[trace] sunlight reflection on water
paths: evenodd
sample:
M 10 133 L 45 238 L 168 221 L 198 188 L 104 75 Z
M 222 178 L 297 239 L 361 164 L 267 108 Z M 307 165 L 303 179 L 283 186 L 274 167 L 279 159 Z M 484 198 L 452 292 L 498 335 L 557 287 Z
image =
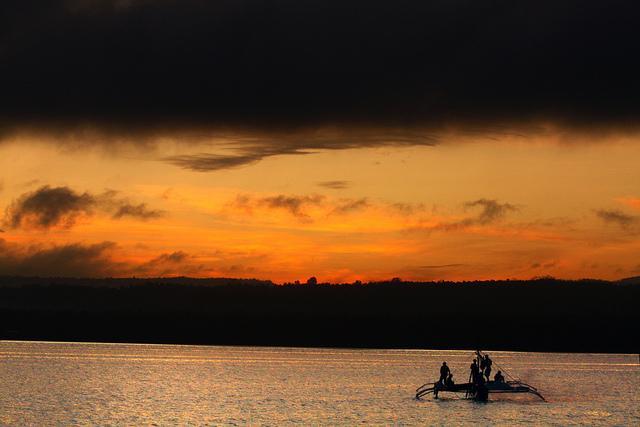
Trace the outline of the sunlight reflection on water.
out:
M 413 398 L 415 388 L 428 380 L 433 381 L 443 360 L 448 362 L 458 382 L 465 381 L 472 351 L 369 350 L 182 346 L 113 344 L 0 342 L 0 424 L 107 424 L 128 425 L 151 424 L 272 424 L 293 423 L 316 424 L 485 424 L 512 425 L 516 423 L 551 424 L 640 425 L 640 368 L 637 355 L 562 354 L 490 352 L 496 364 L 539 388 L 549 402 L 544 403 L 527 396 L 500 396 L 483 405 L 449 395 L 437 401 L 431 399 L 417 400 Z

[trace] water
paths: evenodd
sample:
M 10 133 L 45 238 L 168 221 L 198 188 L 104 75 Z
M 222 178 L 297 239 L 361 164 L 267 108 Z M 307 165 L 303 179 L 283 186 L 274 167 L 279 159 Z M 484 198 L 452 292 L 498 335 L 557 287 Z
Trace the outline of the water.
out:
M 8 342 L 0 342 L 0 424 L 39 425 L 140 425 L 265 424 L 276 425 L 292 423 L 317 424 L 454 424 L 511 425 L 518 423 L 567 425 L 574 424 L 603 425 L 640 425 L 640 368 L 637 355 L 561 354 L 490 352 L 494 362 L 539 388 L 549 402 L 542 402 L 531 396 L 494 397 L 486 404 L 455 398 L 414 400 L 414 390 L 428 379 L 436 379 L 441 361 L 448 362 L 458 382 L 465 380 L 472 355 L 470 351 L 370 350 L 230 347 L 64 343 Z

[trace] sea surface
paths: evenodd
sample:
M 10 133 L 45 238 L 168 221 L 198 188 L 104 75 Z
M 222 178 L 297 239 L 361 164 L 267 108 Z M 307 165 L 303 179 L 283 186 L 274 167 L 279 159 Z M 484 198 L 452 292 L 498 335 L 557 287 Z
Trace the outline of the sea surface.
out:
M 489 351 L 496 366 L 537 387 L 548 401 L 543 402 L 533 396 L 492 397 L 488 403 L 475 403 L 454 395 L 436 400 L 432 398 L 415 400 L 415 389 L 423 383 L 437 379 L 439 366 L 447 360 L 458 383 L 466 380 L 473 353 L 469 351 L 417 350 L 364 350 L 194 346 L 0 341 L 0 425 L 271 425 L 294 424 L 335 425 L 371 424 L 386 425 L 515 425 L 640 425 L 640 368 L 638 355 L 598 354 L 556 354 Z

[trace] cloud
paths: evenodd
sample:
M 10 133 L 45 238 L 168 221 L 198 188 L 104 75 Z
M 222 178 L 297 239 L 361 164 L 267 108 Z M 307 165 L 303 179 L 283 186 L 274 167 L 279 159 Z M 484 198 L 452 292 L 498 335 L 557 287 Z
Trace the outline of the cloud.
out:
M 118 248 L 116 244 L 108 241 L 92 244 L 72 243 L 61 245 L 24 245 L 12 243 L 0 238 L 0 275 L 44 276 L 71 277 L 119 277 L 135 275 L 142 276 L 157 276 L 197 274 L 207 270 L 204 265 L 196 262 L 194 257 L 182 251 L 177 251 L 161 254 L 147 261 L 139 264 L 127 262 L 117 261 L 115 255 Z
M 47 247 L 41 246 L 34 246 L 22 247 L 0 239 L 0 275 L 49 276 L 84 277 L 103 277 L 111 275 L 119 269 L 120 265 L 111 259 L 110 252 L 117 246 L 112 242 L 104 242 L 88 245 L 78 243 Z
M 268 255 L 259 253 L 218 251 L 207 254 L 192 255 L 181 250 L 162 253 L 143 262 L 121 261 L 127 257 L 115 243 L 106 241 L 92 244 L 78 243 L 69 243 L 60 245 L 46 244 L 27 244 L 11 242 L 0 238 L 0 276 L 5 275 L 56 277 L 154 277 L 191 275 L 201 277 L 205 276 L 236 275 L 246 276 L 258 272 L 268 260 Z
M 277 196 L 261 198 L 257 201 L 259 205 L 265 206 L 272 209 L 284 209 L 294 216 L 306 219 L 310 217 L 304 212 L 304 208 L 311 206 L 319 206 L 325 199 L 325 197 L 320 195 L 302 196 L 297 196 L 277 195 Z
M 165 157 L 163 160 L 176 166 L 198 172 L 206 172 L 239 167 L 255 163 L 267 157 L 286 154 L 306 154 L 306 153 L 284 147 L 281 149 L 272 149 L 268 147 L 241 147 L 242 142 L 238 142 L 239 150 L 240 154 L 214 154 L 204 153 L 189 155 L 180 155 Z
M 133 266 L 129 270 L 129 274 L 149 276 L 147 275 L 159 276 L 176 275 L 197 274 L 205 269 L 205 265 L 191 262 L 196 258 L 183 251 L 176 251 L 168 253 L 163 253 L 142 264 Z
M 402 215 L 411 216 L 417 213 L 425 212 L 425 205 L 422 203 L 415 204 L 413 203 L 404 203 L 399 202 L 390 204 L 390 208 Z
M 503 218 L 509 212 L 518 210 L 514 205 L 507 203 L 501 204 L 495 200 L 483 199 L 479 199 L 475 201 L 465 203 L 465 207 L 482 207 L 481 211 L 474 220 L 477 223 L 482 225 L 491 223 Z
M 413 132 L 390 130 L 366 130 L 360 129 L 338 130 L 334 128 L 282 132 L 264 131 L 256 136 L 240 134 L 220 134 L 217 138 L 225 142 L 213 146 L 221 145 L 224 153 L 204 153 L 167 156 L 161 159 L 170 164 L 186 169 L 199 172 L 206 172 L 240 167 L 256 163 L 266 158 L 283 155 L 306 155 L 323 150 L 336 150 L 385 146 L 432 146 L 438 143 L 438 139 L 435 135 L 417 134 Z
M 606 223 L 618 226 L 623 229 L 627 229 L 634 225 L 639 221 L 638 217 L 626 214 L 619 210 L 611 210 L 602 209 L 594 211 L 597 216 Z
M 159 263 L 180 263 L 184 261 L 189 258 L 189 255 L 182 251 L 177 251 L 175 252 L 162 254 L 156 258 L 153 259 L 152 262 Z
M 556 262 L 549 262 L 542 264 L 539 262 L 535 262 L 529 267 L 532 269 L 542 268 L 546 269 L 555 267 L 557 265 Z
M 348 188 L 350 186 L 350 182 L 348 181 L 337 180 L 335 181 L 328 181 L 318 182 L 317 185 L 325 188 L 339 190 Z
M 502 220 L 507 214 L 519 210 L 516 206 L 509 203 L 500 203 L 496 200 L 483 198 L 473 201 L 467 202 L 464 204 L 465 208 L 481 208 L 480 212 L 474 216 L 466 218 L 462 220 L 453 222 L 440 224 L 436 228 L 447 230 L 454 230 L 466 228 L 472 226 L 481 226 L 491 224 Z
M 110 190 L 98 195 L 94 195 L 87 192 L 79 193 L 66 186 L 52 187 L 45 185 L 34 191 L 25 193 L 12 202 L 6 209 L 4 223 L 8 228 L 27 228 L 46 229 L 54 227 L 67 228 L 72 228 L 81 217 L 90 217 L 98 210 L 107 212 L 114 211 L 112 218 L 117 219 L 129 216 L 144 220 L 161 216 L 164 212 L 148 209 L 145 203 L 131 204 L 125 199 L 117 199 L 117 192 Z
M 244 194 L 236 196 L 235 200 L 227 205 L 234 211 L 241 211 L 248 215 L 253 215 L 255 210 L 263 209 L 270 210 L 279 210 L 284 211 L 300 220 L 302 222 L 308 223 L 314 221 L 314 216 L 326 218 L 333 215 L 344 215 L 359 211 L 374 206 L 365 198 L 354 199 L 344 198 L 336 200 L 328 198 L 322 195 L 290 195 L 282 194 L 271 196 L 261 197 Z
M 635 2 L 613 0 L 603 7 L 601 3 L 572 0 L 565 2 L 439 2 L 360 0 L 341 2 L 283 0 L 275 3 L 257 0 L 204 2 L 195 0 L 109 1 L 45 0 L 28 9 L 22 0 L 4 0 L 0 8 L 0 71 L 5 82 L 0 109 L 0 141 L 28 132 L 86 144 L 123 141 L 143 146 L 156 138 L 211 139 L 220 135 L 244 133 L 257 141 L 236 140 L 229 154 L 214 151 L 165 157 L 167 162 L 192 170 L 207 171 L 250 164 L 278 154 L 300 155 L 318 149 L 340 149 L 402 144 L 433 144 L 440 132 L 452 129 L 473 133 L 502 132 L 533 128 L 549 122 L 565 129 L 638 130 L 640 58 L 633 54 L 638 31 L 634 19 L 640 8 Z
M 336 214 L 341 215 L 350 213 L 364 209 L 371 206 L 371 205 L 366 198 L 354 199 L 356 200 L 348 199 L 343 199 L 331 212 L 331 214 Z
M 145 203 L 141 203 L 136 205 L 128 203 L 123 203 L 112 216 L 115 219 L 120 219 L 127 216 L 136 218 L 144 220 L 158 218 L 164 215 L 164 211 L 156 210 L 149 209 Z
M 5 223 L 11 228 L 25 227 L 46 228 L 57 226 L 68 228 L 72 227 L 80 216 L 88 216 L 92 215 L 97 202 L 94 196 L 87 193 L 77 193 L 67 187 L 54 187 L 44 186 L 33 192 L 23 194 L 8 207 L 5 218 Z

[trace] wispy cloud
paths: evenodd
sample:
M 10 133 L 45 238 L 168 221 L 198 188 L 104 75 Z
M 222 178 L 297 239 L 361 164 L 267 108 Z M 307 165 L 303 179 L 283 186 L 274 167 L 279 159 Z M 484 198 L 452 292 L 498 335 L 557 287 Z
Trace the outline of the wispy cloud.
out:
M 354 212 L 359 211 L 366 208 L 371 206 L 367 198 L 362 198 L 358 199 L 344 199 L 340 201 L 340 203 L 335 206 L 331 212 L 331 214 L 335 214 L 342 215 Z
M 519 210 L 515 205 L 508 203 L 501 203 L 496 200 L 483 198 L 473 201 L 469 201 L 464 204 L 465 208 L 469 209 L 480 208 L 480 210 L 476 215 L 456 221 L 439 224 L 436 228 L 447 230 L 455 230 L 462 229 L 473 226 L 481 226 L 491 224 L 499 221 L 505 218 L 507 214 Z
M 139 265 L 131 265 L 129 268 L 130 273 L 137 275 L 150 276 L 160 276 L 177 275 L 198 274 L 206 269 L 204 264 L 197 262 L 196 258 L 181 250 L 172 252 L 163 253 Z
M 169 156 L 162 159 L 166 162 L 182 168 L 198 172 L 205 172 L 235 168 L 255 163 L 268 157 L 280 155 L 300 155 L 309 154 L 305 150 L 294 147 L 280 146 L 276 144 L 270 147 L 267 141 L 260 145 L 258 145 L 254 142 L 247 143 L 244 138 L 239 138 L 235 143 L 235 150 L 222 154 L 203 153 Z
M 611 209 L 600 209 L 595 211 L 596 216 L 606 223 L 616 225 L 623 229 L 627 229 L 634 225 L 638 223 L 639 218 L 635 216 L 629 215 L 619 210 Z
M 200 172 L 214 171 L 239 167 L 252 164 L 270 157 L 285 155 L 306 155 L 325 150 L 338 150 L 387 146 L 432 146 L 438 143 L 438 137 L 425 133 L 419 133 L 394 130 L 360 130 L 356 129 L 342 130 L 331 128 L 275 133 L 265 133 L 259 137 L 243 135 L 223 135 L 224 144 L 212 146 L 222 152 L 174 155 L 161 158 L 166 162 L 182 168 Z M 348 181 L 328 181 L 318 184 L 326 188 L 337 189 L 347 188 Z
M 403 215 L 410 216 L 423 212 L 427 209 L 423 203 L 405 203 L 397 202 L 391 204 L 390 207 L 393 210 Z
M 147 207 L 146 203 L 135 204 L 131 204 L 127 202 L 123 202 L 121 206 L 118 207 L 116 211 L 112 216 L 115 219 L 119 219 L 125 217 L 131 217 L 140 219 L 144 220 L 158 218 L 164 216 L 164 211 L 151 209 Z
M 454 263 L 455 264 L 430 265 L 423 265 L 418 267 L 418 268 L 423 269 L 440 269 L 453 268 L 465 266 L 465 264 L 458 263 Z
M 292 215 L 301 219 L 310 219 L 309 215 L 305 211 L 307 207 L 314 206 L 319 206 L 325 199 L 325 197 L 320 195 L 302 196 L 276 195 L 278 196 L 266 197 L 257 200 L 258 205 L 264 206 L 271 209 L 282 209 L 289 212 Z
M 312 220 L 307 210 L 312 207 L 320 207 L 326 198 L 321 195 L 280 195 L 259 197 L 243 194 L 237 196 L 235 200 L 228 205 L 233 209 L 242 211 L 248 214 L 252 214 L 257 209 L 282 210 L 303 221 L 307 222 Z
M 263 210 L 282 211 L 287 213 L 305 223 L 309 223 L 321 218 L 326 219 L 332 216 L 346 215 L 361 211 L 366 209 L 376 207 L 366 198 L 353 199 L 349 198 L 332 199 L 323 195 L 315 194 L 309 195 L 281 194 L 270 196 L 261 196 L 242 194 L 237 196 L 233 201 L 227 204 L 227 208 L 233 210 L 252 215 L 257 211 Z
M 350 186 L 350 182 L 348 181 L 336 180 L 334 181 L 328 181 L 318 182 L 317 185 L 325 188 L 330 189 L 339 190 L 348 188 Z

